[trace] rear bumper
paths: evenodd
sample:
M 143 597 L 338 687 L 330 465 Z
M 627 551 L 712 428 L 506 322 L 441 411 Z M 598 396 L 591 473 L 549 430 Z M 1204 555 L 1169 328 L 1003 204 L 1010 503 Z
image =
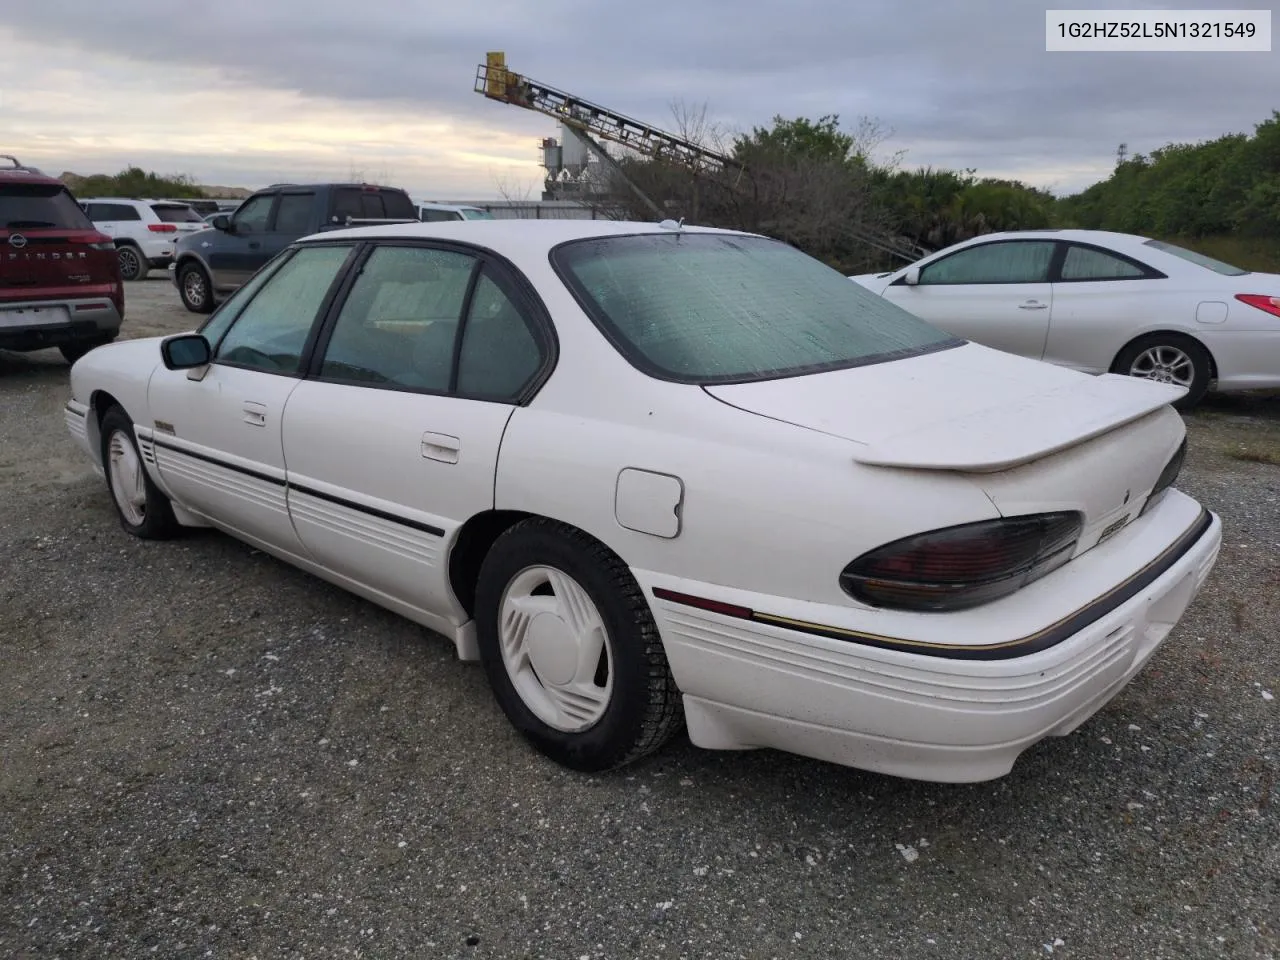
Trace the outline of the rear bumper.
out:
M 12 350 L 32 350 L 80 342 L 104 341 L 113 338 L 121 327 L 122 319 L 113 302 L 106 297 L 91 297 L 7 302 L 0 302 L 0 348 Z
M 1221 542 L 1221 523 L 1215 515 L 1205 514 L 1179 539 L 1176 556 L 1163 555 L 1133 575 L 1138 587 L 1121 603 L 1098 606 L 1103 612 L 1051 646 L 995 659 L 953 658 L 942 652 L 948 632 L 945 621 L 939 621 L 939 642 L 930 654 L 905 652 L 692 607 L 654 594 L 654 587 L 690 592 L 712 588 L 638 574 L 649 596 L 675 678 L 683 693 L 690 738 L 695 745 L 715 749 L 774 748 L 831 762 L 902 777 L 943 782 L 974 782 L 1005 776 L 1023 751 L 1046 737 L 1068 734 L 1104 706 L 1143 668 L 1185 612 L 1214 565 Z M 994 634 L 1003 624 L 993 614 L 990 625 Z

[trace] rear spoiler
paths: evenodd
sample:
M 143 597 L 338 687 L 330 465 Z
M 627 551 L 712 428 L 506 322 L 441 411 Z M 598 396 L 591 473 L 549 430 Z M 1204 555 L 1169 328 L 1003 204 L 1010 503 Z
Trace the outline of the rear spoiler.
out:
M 995 472 L 1025 464 L 1084 442 L 1160 410 L 1187 393 L 1184 387 L 1116 374 L 1105 374 L 1032 397 L 1012 408 L 998 408 L 935 423 L 909 432 L 886 435 L 871 440 L 852 458 L 866 465 L 920 469 Z

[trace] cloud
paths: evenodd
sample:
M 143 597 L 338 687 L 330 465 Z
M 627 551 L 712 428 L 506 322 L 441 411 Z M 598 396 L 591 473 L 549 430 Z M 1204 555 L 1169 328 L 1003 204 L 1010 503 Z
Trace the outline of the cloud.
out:
M 536 138 L 554 134 L 554 121 L 476 96 L 471 85 L 486 50 L 505 49 L 511 68 L 648 122 L 672 124 L 671 103 L 707 104 L 711 118 L 734 130 L 767 124 L 773 116 L 838 114 L 849 123 L 870 115 L 894 131 L 886 149 L 906 149 L 906 164 L 966 167 L 1064 189 L 1079 188 L 1107 174 L 1120 141 L 1139 153 L 1167 144 L 1247 131 L 1269 117 L 1280 82 L 1280 58 L 1267 54 L 1051 54 L 1044 51 L 1044 9 L 1018 0 L 971 0 L 964 4 L 838 0 L 651 2 L 626 6 L 574 0 L 448 4 L 402 1 L 360 5 L 324 0 L 226 1 L 201 7 L 198 18 L 156 13 L 153 4 L 129 0 L 100 4 L 46 0 L 6 12 L 7 85 L 0 95 L 0 121 L 23 148 L 64 153 L 68 164 L 103 163 L 128 155 L 146 167 L 168 157 L 208 181 L 207 169 L 242 178 L 345 174 L 348 167 L 385 166 L 419 194 L 495 196 L 498 181 L 538 182 Z M 1231 8 L 1233 2 L 1202 2 L 1200 6 Z

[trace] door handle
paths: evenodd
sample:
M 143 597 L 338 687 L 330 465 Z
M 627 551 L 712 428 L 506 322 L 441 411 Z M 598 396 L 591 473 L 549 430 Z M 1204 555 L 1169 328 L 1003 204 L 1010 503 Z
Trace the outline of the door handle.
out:
M 428 432 L 423 435 L 421 442 L 421 454 L 423 458 L 449 463 L 457 463 L 459 458 L 460 440 L 455 436 L 432 432 Z
M 251 425 L 260 426 L 265 426 L 266 422 L 266 413 L 267 409 L 264 404 L 251 401 L 245 401 L 243 405 L 243 421 Z
M 1021 309 L 1033 310 L 1047 309 L 1049 305 L 1033 300 L 1029 300 L 1019 305 Z

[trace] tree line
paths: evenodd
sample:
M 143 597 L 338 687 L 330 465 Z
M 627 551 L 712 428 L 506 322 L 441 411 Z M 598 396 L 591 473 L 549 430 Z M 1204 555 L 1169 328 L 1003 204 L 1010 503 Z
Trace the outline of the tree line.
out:
M 694 170 L 679 163 L 643 157 L 620 160 L 609 190 L 618 215 L 650 220 L 652 212 L 639 193 L 689 222 L 761 232 L 789 242 L 845 272 L 891 268 L 904 262 L 904 255 L 934 250 L 988 232 L 1016 229 L 1078 227 L 1135 233 L 1182 242 L 1216 256 L 1226 250 L 1247 268 L 1280 270 L 1280 111 L 1247 134 L 1234 134 L 1198 144 L 1175 144 L 1120 162 L 1110 176 L 1080 193 L 1061 198 L 1020 181 L 978 176 L 975 170 L 901 169 L 901 153 L 886 163 L 872 158 L 884 138 L 877 124 L 867 121 L 851 132 L 841 127 L 838 116 L 773 120 L 773 124 L 730 138 L 720 136 L 700 119 L 679 118 L 685 134 L 729 157 L 724 169 Z

